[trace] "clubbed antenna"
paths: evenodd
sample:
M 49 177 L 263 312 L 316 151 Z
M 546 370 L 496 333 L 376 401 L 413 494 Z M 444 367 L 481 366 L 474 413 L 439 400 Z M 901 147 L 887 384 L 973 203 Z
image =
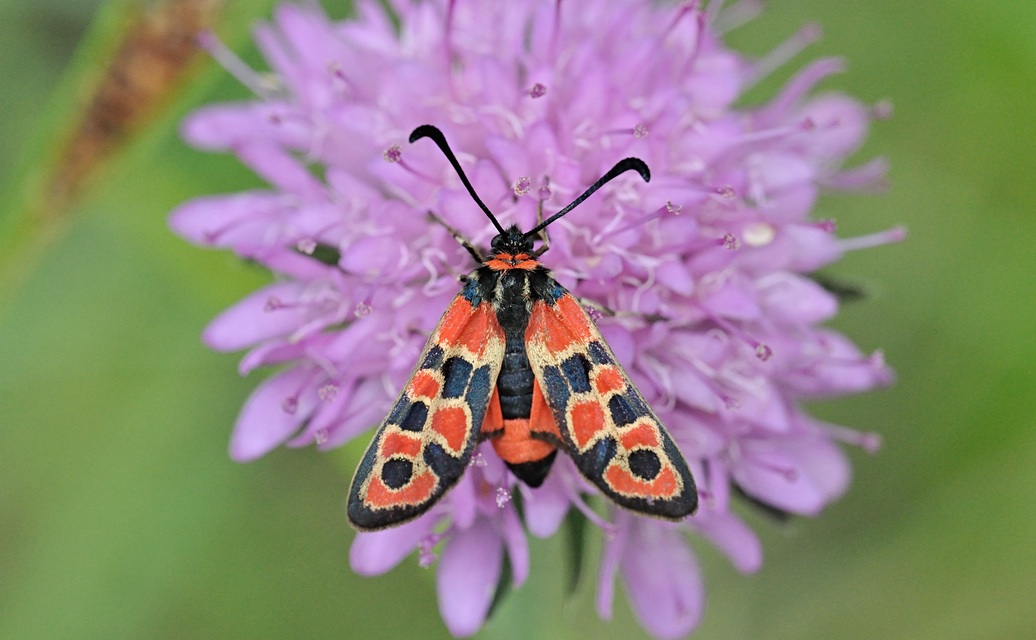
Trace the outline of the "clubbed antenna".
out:
M 531 237 L 553 222 L 569 212 L 608 182 L 625 172 L 631 170 L 637 171 L 646 183 L 650 181 L 650 171 L 646 163 L 638 158 L 628 157 L 619 162 L 572 202 L 552 216 L 524 234 L 527 237 Z
M 421 125 L 412 132 L 408 142 L 413 143 L 422 138 L 429 138 L 434 141 L 454 168 L 472 198 L 488 217 L 499 233 L 503 234 L 504 230 L 493 214 L 484 203 L 477 194 L 460 165 L 455 155 L 450 148 L 441 130 L 431 125 Z

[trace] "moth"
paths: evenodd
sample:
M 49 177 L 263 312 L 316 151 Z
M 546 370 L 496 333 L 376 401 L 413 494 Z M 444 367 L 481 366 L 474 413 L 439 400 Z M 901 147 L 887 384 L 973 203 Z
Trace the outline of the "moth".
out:
M 581 474 L 617 505 L 639 513 L 677 521 L 695 511 L 698 497 L 694 479 L 679 449 L 633 384 L 581 304 L 538 261 L 548 247 L 542 231 L 617 176 L 632 169 L 649 182 L 649 167 L 639 158 L 624 158 L 566 207 L 524 233 L 515 224 L 504 229 L 473 188 L 439 128 L 425 124 L 412 131 L 410 143 L 427 137 L 437 144 L 474 200 L 499 233 L 492 239 L 488 258 L 450 229 L 480 265 L 468 275 L 430 337 L 409 380 L 363 456 L 352 481 L 347 508 L 349 521 L 359 530 L 376 530 L 401 524 L 423 514 L 463 476 L 478 443 L 487 439 L 514 475 L 532 488 L 542 485 L 560 448 L 571 457 Z

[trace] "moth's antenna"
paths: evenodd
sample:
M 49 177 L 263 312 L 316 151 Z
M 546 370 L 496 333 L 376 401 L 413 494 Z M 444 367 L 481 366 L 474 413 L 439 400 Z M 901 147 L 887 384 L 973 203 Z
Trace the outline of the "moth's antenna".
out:
M 410 134 L 409 142 L 413 143 L 422 138 L 429 138 L 433 140 L 444 154 L 455 170 L 469 193 L 478 206 L 483 210 L 500 234 L 505 233 L 503 228 L 492 213 L 476 193 L 447 142 L 443 133 L 437 127 L 430 125 L 421 125 Z
M 620 161 L 571 203 L 523 235 L 527 237 L 531 237 L 553 222 L 569 212 L 608 182 L 625 172 L 631 170 L 637 171 L 646 183 L 650 181 L 650 171 L 646 163 L 636 157 L 629 157 Z

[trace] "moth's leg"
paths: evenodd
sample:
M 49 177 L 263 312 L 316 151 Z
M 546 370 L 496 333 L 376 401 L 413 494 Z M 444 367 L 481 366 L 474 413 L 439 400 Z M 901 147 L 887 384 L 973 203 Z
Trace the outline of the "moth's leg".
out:
M 484 263 L 485 259 L 477 247 L 457 230 L 451 226 L 436 214 L 432 211 L 428 211 L 427 216 L 429 220 L 440 225 L 447 230 L 458 243 L 480 264 Z
M 549 236 L 546 228 L 542 228 L 539 233 L 538 236 L 542 243 L 541 247 L 533 252 L 534 257 L 539 257 L 549 249 Z M 540 199 L 537 206 L 537 210 L 536 227 L 544 221 L 543 210 L 544 200 Z

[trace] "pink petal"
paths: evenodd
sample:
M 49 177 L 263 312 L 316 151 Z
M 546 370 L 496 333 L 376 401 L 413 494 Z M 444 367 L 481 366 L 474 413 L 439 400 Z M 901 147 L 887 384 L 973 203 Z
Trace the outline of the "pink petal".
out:
M 800 116 L 811 120 L 814 124 L 812 151 L 825 158 L 840 158 L 848 156 L 857 150 L 866 136 L 869 127 L 870 115 L 869 110 L 858 101 L 841 94 L 830 93 L 813 98 L 802 111 Z
M 529 550 L 528 543 L 522 523 L 513 507 L 508 505 L 505 509 L 500 520 L 500 528 L 503 536 L 511 566 L 514 586 L 518 587 L 522 585 L 528 577 L 529 569 Z
M 642 625 L 653 635 L 659 638 L 680 638 L 687 634 L 699 623 L 704 608 L 704 590 L 695 558 L 675 525 L 639 518 L 635 523 L 622 563 L 622 574 L 634 611 Z
M 304 148 L 312 134 L 304 118 L 294 113 L 288 105 L 272 103 L 228 103 L 202 107 L 188 116 L 181 127 L 181 134 L 188 143 L 198 148 L 209 150 L 226 150 L 252 139 L 274 139 L 286 146 L 294 148 Z
M 850 466 L 844 452 L 829 440 L 813 436 L 806 436 L 767 444 L 749 443 L 743 444 L 746 455 L 744 463 L 734 468 L 733 473 L 739 484 L 751 495 L 782 510 L 805 515 L 817 515 L 827 503 L 843 494 L 850 482 Z
M 729 558 L 736 569 L 743 573 L 753 573 L 759 570 L 763 561 L 763 552 L 761 542 L 752 530 L 734 514 L 721 512 L 710 512 L 696 515 L 692 520 L 693 527 Z
M 563 522 L 571 503 L 565 491 L 563 475 L 556 461 L 555 466 L 543 484 L 538 489 L 531 489 L 523 485 L 519 485 L 523 498 L 525 521 L 530 533 L 541 538 L 546 538 L 554 535 Z
M 617 510 L 614 515 L 614 529 L 610 532 L 606 532 L 601 556 L 597 592 L 595 600 L 596 610 L 599 616 L 605 620 L 611 620 L 614 597 L 615 579 L 631 536 L 631 530 L 635 516 Z
M 439 562 L 436 579 L 440 613 L 449 631 L 456 637 L 467 637 L 477 632 L 484 623 L 501 574 L 502 565 L 503 541 L 487 520 L 479 519 L 472 527 L 458 532 L 447 543 Z
M 636 349 L 636 342 L 632 333 L 624 327 L 615 323 L 603 323 L 599 328 L 607 343 L 611 348 L 616 357 L 618 362 L 624 366 L 631 366 L 635 359 Z
M 181 205 L 172 212 L 169 219 L 170 229 L 198 245 L 233 246 L 242 243 L 259 244 L 267 231 L 266 214 L 282 209 L 281 196 L 269 192 L 254 191 L 197 198 Z
M 203 331 L 202 338 L 205 344 L 213 349 L 221 351 L 236 351 L 269 339 L 288 335 L 304 323 L 307 315 L 306 305 L 296 305 L 305 287 L 303 283 L 291 281 L 271 285 L 253 293 L 219 315 Z
M 339 424 L 329 427 L 328 440 L 321 448 L 325 449 L 337 447 L 382 422 L 387 415 L 390 408 L 390 399 L 380 379 L 367 378 L 358 384 L 345 408 L 341 410 L 341 415 L 345 416 Z
M 352 570 L 358 574 L 366 576 L 380 575 L 392 569 L 413 551 L 421 541 L 432 533 L 438 517 L 430 513 L 399 526 L 379 531 L 357 533 L 350 548 L 349 559 Z
M 672 377 L 673 390 L 678 399 L 692 407 L 708 412 L 714 412 L 718 405 L 718 398 L 715 390 L 702 379 L 697 371 L 688 367 L 678 369 L 674 367 L 672 371 Z
M 690 296 L 694 289 L 693 280 L 689 271 L 683 264 L 673 261 L 668 261 L 661 264 L 658 268 L 656 274 L 660 283 L 666 286 L 678 294 Z
M 323 186 L 298 159 L 273 142 L 256 140 L 241 144 L 236 147 L 236 152 L 240 160 L 254 171 L 272 186 L 288 193 L 304 196 L 315 200 L 323 196 Z
M 330 431 L 340 420 L 344 409 L 351 401 L 354 390 L 354 380 L 335 384 L 332 398 L 322 398 L 306 428 L 305 432 L 299 439 L 298 446 L 306 446 L 315 439 L 318 434 L 323 434 L 323 443 L 318 443 L 323 449 L 327 443 L 327 435 Z M 290 445 L 295 445 L 294 440 Z
M 316 392 L 306 385 L 313 373 L 302 367 L 296 367 L 273 376 L 264 381 L 249 397 L 237 419 L 231 439 L 229 449 L 231 458 L 240 462 L 250 461 L 262 456 L 288 439 L 310 415 L 318 401 Z
M 837 299 L 812 280 L 794 275 L 783 271 L 763 278 L 758 282 L 761 304 L 765 309 L 767 314 L 776 319 L 791 323 L 814 324 L 828 320 L 836 314 L 838 309 Z
M 851 478 L 851 467 L 844 451 L 831 441 L 821 437 L 808 437 L 787 443 L 788 450 L 799 460 L 800 467 L 813 485 L 820 491 L 826 501 L 829 502 L 841 496 L 848 488 Z
M 339 263 L 341 267 L 347 271 L 361 275 L 382 275 L 397 270 L 401 265 L 401 245 L 398 239 L 384 235 L 364 237 L 351 244 L 344 253 Z
M 736 410 L 730 412 L 731 417 L 736 420 L 744 420 L 774 433 L 784 433 L 788 431 L 791 423 L 785 399 L 769 379 L 762 378 L 755 381 L 750 392 L 738 396 L 738 406 Z
M 307 345 L 303 343 L 287 343 L 280 341 L 272 341 L 260 345 L 248 351 L 237 366 L 239 375 L 244 376 L 261 366 L 279 364 L 285 362 L 296 360 L 303 356 Z
M 747 320 L 757 318 L 760 312 L 754 296 L 740 287 L 728 282 L 718 290 L 702 298 L 701 302 L 709 311 L 717 316 L 730 319 Z
M 478 472 L 471 468 L 448 493 L 446 499 L 449 505 L 453 525 L 461 529 L 468 529 L 474 525 L 478 516 L 478 497 L 477 484 L 481 479 L 476 480 L 476 476 L 481 476 Z

